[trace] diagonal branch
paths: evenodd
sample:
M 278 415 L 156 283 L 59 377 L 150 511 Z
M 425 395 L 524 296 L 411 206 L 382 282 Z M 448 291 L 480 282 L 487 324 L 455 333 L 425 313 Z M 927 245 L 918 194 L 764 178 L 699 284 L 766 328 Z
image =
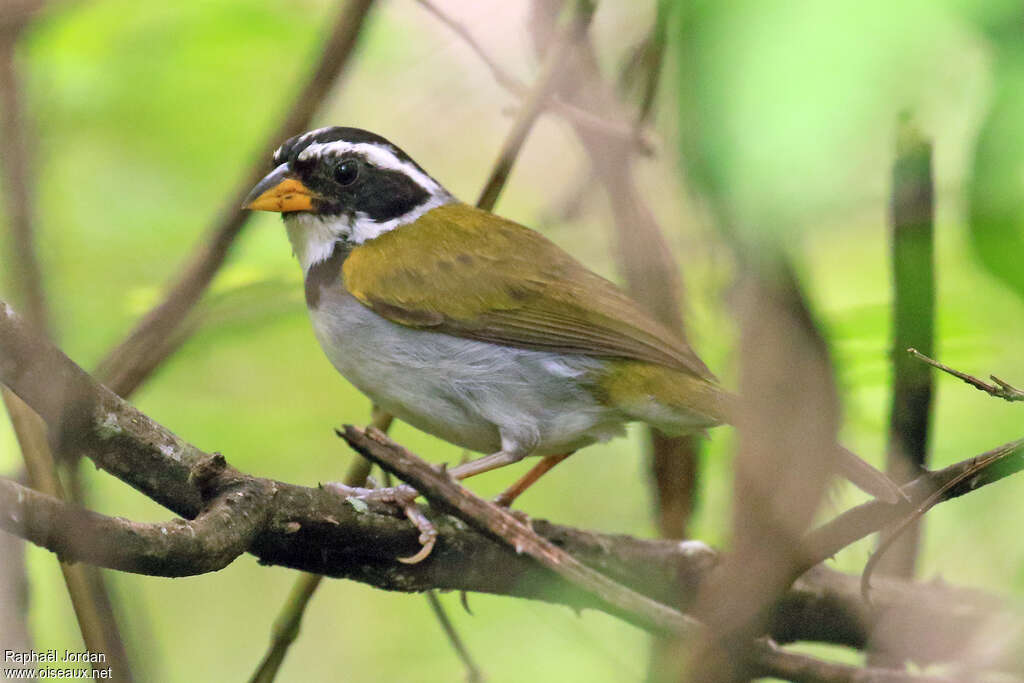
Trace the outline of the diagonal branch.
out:
M 572 16 L 560 30 L 550 46 L 535 84 L 525 97 L 522 109 L 504 143 L 497 162 L 475 205 L 485 210 L 492 210 L 506 182 L 516 157 L 534 123 L 541 112 L 549 94 L 557 87 L 560 76 L 566 74 L 566 61 L 581 41 L 592 19 L 594 8 L 591 0 L 573 0 Z
M 200 298 L 228 256 L 230 248 L 252 213 L 241 208 L 244 198 L 266 171 L 265 150 L 272 149 L 285 139 L 306 129 L 319 106 L 341 74 L 353 53 L 374 0 L 348 0 L 323 48 L 320 61 L 294 100 L 292 106 L 279 125 L 258 148 L 259 156 L 229 196 L 213 225 L 160 303 L 148 312 L 124 340 L 106 355 L 96 373 L 112 391 L 124 397 L 132 393 L 178 346 L 165 343 Z
M 587 567 L 564 550 L 536 534 L 528 525 L 517 518 L 508 510 L 475 496 L 451 478 L 396 444 L 379 432 L 364 432 L 352 426 L 346 426 L 343 437 L 359 453 L 410 484 L 433 503 L 479 530 L 498 538 L 521 554 L 526 554 L 574 584 L 593 594 L 611 610 L 646 628 L 658 631 L 693 632 L 700 628 L 698 623 L 678 612 L 616 583 L 606 576 Z
M 545 107 L 561 115 L 567 120 L 592 131 L 627 141 L 644 154 L 652 154 L 652 146 L 634 126 L 623 121 L 603 117 L 553 95 L 544 103 Z M 423 7 L 464 41 L 470 49 L 486 66 L 497 84 L 520 99 L 525 100 L 529 98 L 529 89 L 527 85 L 504 69 L 496 59 L 488 53 L 465 26 L 447 14 L 429 0 L 415 0 Z
M 1024 438 L 1000 446 L 987 452 L 935 471 L 927 472 L 902 488 L 909 498 L 909 504 L 893 505 L 878 501 L 870 501 L 847 511 L 809 533 L 804 539 L 802 571 L 828 559 L 840 550 L 868 535 L 904 519 L 908 512 L 924 505 L 931 506 L 966 494 L 1018 472 L 1024 469 Z M 936 491 L 943 491 L 940 500 L 930 500 Z

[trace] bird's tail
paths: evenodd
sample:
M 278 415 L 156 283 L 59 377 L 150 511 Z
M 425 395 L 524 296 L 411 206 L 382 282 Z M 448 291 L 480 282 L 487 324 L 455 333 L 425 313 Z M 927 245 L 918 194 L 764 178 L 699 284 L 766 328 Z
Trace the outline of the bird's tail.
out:
M 647 422 L 666 434 L 675 435 L 698 432 L 721 423 L 734 423 L 738 409 L 739 399 L 716 384 L 703 378 L 651 364 L 621 362 L 603 379 L 602 388 L 606 398 L 633 419 Z M 837 444 L 835 458 L 836 471 L 866 493 L 888 503 L 896 503 L 907 499 L 905 494 L 888 476 L 849 450 Z

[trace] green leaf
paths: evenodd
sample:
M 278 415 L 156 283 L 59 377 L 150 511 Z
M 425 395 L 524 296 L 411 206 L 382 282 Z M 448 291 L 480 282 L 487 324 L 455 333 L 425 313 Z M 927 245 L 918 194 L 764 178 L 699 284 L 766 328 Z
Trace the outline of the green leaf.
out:
M 968 191 L 970 234 L 975 253 L 987 270 L 1011 288 L 1020 296 L 1024 297 L 1024 163 L 1024 46 L 1020 46 L 1013 54 L 1004 54 L 993 101 L 980 132 L 973 161 L 972 178 Z

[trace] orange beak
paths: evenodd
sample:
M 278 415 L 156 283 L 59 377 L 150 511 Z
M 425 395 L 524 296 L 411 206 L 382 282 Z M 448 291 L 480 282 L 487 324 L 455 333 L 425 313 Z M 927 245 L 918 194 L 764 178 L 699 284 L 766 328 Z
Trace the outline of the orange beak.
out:
M 314 193 L 299 180 L 290 170 L 286 164 L 281 164 L 257 184 L 243 202 L 243 209 L 258 210 L 284 213 L 302 211 L 314 211 L 313 205 Z

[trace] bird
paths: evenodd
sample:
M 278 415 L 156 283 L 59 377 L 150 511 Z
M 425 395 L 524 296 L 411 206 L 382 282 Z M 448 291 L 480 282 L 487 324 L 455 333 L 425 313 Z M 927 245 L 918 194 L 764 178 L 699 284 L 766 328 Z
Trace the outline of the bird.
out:
M 245 198 L 243 208 L 281 213 L 291 246 L 304 272 L 305 299 L 316 338 L 336 370 L 378 406 L 412 426 L 483 456 L 448 470 L 459 480 L 536 456 L 542 459 L 496 499 L 506 506 L 555 465 L 583 447 L 624 434 L 626 423 L 640 421 L 670 436 L 697 433 L 734 419 L 736 401 L 689 345 L 612 282 L 601 277 L 537 231 L 460 201 L 400 148 L 372 131 L 331 125 L 288 138 L 272 155 L 272 169 Z M 870 495 L 893 504 L 903 498 L 900 489 L 886 475 L 838 444 L 837 470 Z

